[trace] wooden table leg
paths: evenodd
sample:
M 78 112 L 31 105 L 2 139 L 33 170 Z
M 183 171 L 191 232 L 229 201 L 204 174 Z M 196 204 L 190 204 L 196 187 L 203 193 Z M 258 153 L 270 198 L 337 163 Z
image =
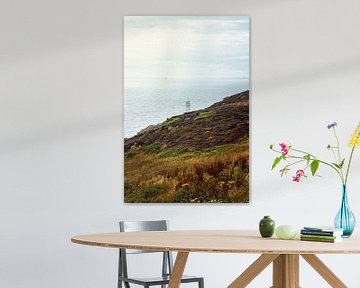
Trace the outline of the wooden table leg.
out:
M 173 269 L 168 287 L 169 288 L 179 288 L 186 264 L 188 258 L 189 252 L 178 252 L 176 258 Z
M 301 256 L 316 270 L 331 287 L 338 288 L 347 288 L 347 286 L 329 269 L 316 255 L 312 254 L 302 254 Z
M 281 254 L 278 258 L 274 260 L 273 265 L 273 288 L 299 288 L 299 255 L 287 254 Z
M 299 288 L 299 255 L 287 255 L 288 267 L 289 267 L 288 272 L 289 270 L 289 287 L 292 288 Z
M 277 254 L 264 254 L 261 256 L 246 269 L 239 277 L 228 286 L 228 288 L 244 288 L 271 263 L 280 255 Z

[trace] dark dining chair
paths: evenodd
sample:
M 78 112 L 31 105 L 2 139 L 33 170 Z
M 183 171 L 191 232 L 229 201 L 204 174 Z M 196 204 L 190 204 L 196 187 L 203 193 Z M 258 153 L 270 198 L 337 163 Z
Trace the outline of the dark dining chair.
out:
M 167 251 L 163 252 L 159 251 L 141 250 L 129 249 L 119 249 L 118 282 L 118 288 L 122 288 L 123 283 L 126 288 L 131 288 L 130 284 L 134 284 L 142 286 L 145 288 L 149 288 L 151 286 L 160 286 L 164 288 L 168 285 L 172 271 L 173 265 L 173 260 L 171 252 Z M 160 277 L 142 278 L 128 276 L 127 261 L 127 254 L 140 254 L 142 253 L 163 253 L 162 262 L 162 273 Z M 120 232 L 150 231 L 168 231 L 168 220 L 160 220 L 158 221 L 120 221 Z M 188 276 L 184 275 L 181 280 L 181 283 L 198 283 L 198 288 L 204 288 L 204 280 L 202 277 Z

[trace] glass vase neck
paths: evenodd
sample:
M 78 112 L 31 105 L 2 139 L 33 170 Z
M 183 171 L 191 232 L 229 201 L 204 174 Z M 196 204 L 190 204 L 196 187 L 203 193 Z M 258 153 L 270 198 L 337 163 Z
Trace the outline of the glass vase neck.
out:
M 347 189 L 346 185 L 344 184 L 342 188 L 342 202 L 347 205 L 348 205 L 348 202 Z

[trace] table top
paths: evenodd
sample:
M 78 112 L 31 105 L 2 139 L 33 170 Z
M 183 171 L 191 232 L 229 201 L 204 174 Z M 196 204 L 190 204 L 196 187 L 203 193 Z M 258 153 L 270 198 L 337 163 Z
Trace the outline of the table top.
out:
M 290 240 L 282 240 L 275 238 L 262 238 L 257 230 L 192 230 L 188 231 L 125 232 L 107 233 L 101 233 L 86 235 L 75 236 L 70 240 L 75 243 L 94 246 L 118 248 L 169 251 L 198 252 L 231 253 L 270 254 L 327 254 L 360 253 L 360 235 L 355 235 L 340 242 L 336 243 L 329 243 L 302 241 L 297 238 Z

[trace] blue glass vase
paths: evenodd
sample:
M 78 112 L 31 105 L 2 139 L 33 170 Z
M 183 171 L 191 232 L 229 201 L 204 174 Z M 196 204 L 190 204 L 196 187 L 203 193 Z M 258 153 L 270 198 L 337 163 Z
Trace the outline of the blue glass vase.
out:
M 344 229 L 343 233 L 343 237 L 350 237 L 353 232 L 355 227 L 356 221 L 355 217 L 350 208 L 348 202 L 347 191 L 347 189 L 346 185 L 343 185 L 342 190 L 342 197 L 341 206 L 335 218 L 334 223 L 336 228 L 340 228 Z

